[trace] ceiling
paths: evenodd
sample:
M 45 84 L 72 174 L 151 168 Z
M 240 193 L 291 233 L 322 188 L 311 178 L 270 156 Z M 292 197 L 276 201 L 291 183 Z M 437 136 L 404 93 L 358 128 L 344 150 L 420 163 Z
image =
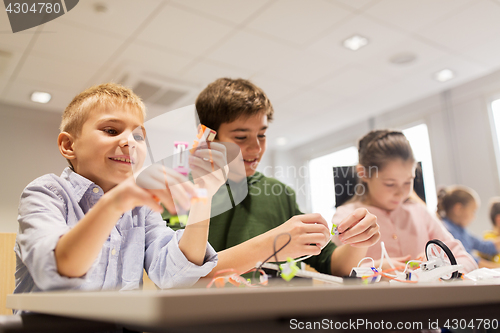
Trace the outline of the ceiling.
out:
M 0 102 L 61 113 L 73 96 L 90 85 L 113 80 L 133 87 L 139 82 L 149 82 L 160 87 L 184 91 L 182 97 L 168 107 L 149 104 L 150 118 L 172 109 L 194 103 L 196 95 L 209 83 L 218 77 L 248 78 L 266 91 L 275 108 L 275 120 L 268 133 L 269 144 L 276 149 L 276 138 L 285 137 L 288 143 L 278 149 L 288 149 L 369 117 L 485 75 L 500 68 L 500 0 L 170 0 L 108 0 L 104 1 L 82 0 L 74 9 L 55 20 L 23 32 L 12 34 L 6 13 L 0 10 Z M 357 33 L 368 38 L 370 43 L 357 51 L 345 50 L 341 41 Z M 29 102 L 29 95 L 36 90 L 49 91 L 54 98 L 46 105 Z M 435 81 L 431 75 L 444 68 L 452 69 L 458 76 L 444 83 Z M 388 60 L 402 53 L 413 53 L 417 59 L 409 64 L 395 65 Z M 102 13 L 95 9 L 99 3 L 108 9 Z

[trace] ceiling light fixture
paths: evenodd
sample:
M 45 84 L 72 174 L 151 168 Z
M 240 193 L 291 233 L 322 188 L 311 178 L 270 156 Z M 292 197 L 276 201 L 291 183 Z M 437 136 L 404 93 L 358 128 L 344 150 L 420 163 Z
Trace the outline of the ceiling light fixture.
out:
M 443 70 L 436 72 L 433 76 L 433 77 L 436 81 L 443 82 L 449 81 L 455 77 L 455 73 L 452 70 L 448 69 L 443 69 Z
M 404 52 L 402 53 L 396 54 L 392 56 L 389 60 L 392 64 L 399 65 L 406 65 L 412 63 L 416 61 L 417 57 L 414 53 L 408 52 Z
M 349 49 L 355 51 L 368 44 L 369 40 L 367 38 L 360 35 L 355 35 L 351 37 L 350 37 L 343 41 L 343 45 L 344 47 Z
M 45 92 L 36 91 L 32 93 L 30 98 L 33 102 L 45 104 L 49 102 L 51 99 L 51 94 Z

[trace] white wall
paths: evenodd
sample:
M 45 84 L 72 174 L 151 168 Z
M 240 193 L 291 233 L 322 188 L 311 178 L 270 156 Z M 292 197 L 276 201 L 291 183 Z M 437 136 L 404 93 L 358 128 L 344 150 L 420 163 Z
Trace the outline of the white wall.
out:
M 1 165 L 0 216 L 0 232 L 17 232 L 18 228 L 17 219 L 17 208 L 20 195 L 27 184 L 36 178 L 47 173 L 54 173 L 59 175 L 67 164 L 65 159 L 60 155 L 57 145 L 58 128 L 61 115 L 57 113 L 28 109 L 4 104 L 0 104 L 0 123 L 2 127 L 0 131 L 1 155 L 2 160 Z
M 268 151 L 273 155 L 274 169 L 284 168 L 291 163 L 296 167 L 303 165 L 312 158 L 324 155 L 357 144 L 358 139 L 371 129 L 394 128 L 404 128 L 424 122 L 428 125 L 434 168 L 435 179 L 437 187 L 455 184 L 463 184 L 476 190 L 483 201 L 476 219 L 470 227 L 471 231 L 479 236 L 491 226 L 488 216 L 488 202 L 491 197 L 500 195 L 500 180 L 498 172 L 488 111 L 488 105 L 494 97 L 500 97 L 500 71 L 444 92 L 387 112 L 314 141 L 294 148 L 289 151 Z M 308 198 L 299 191 L 298 201 L 302 210 L 310 212 Z M 285 177 L 276 177 L 295 188 L 294 184 L 302 181 L 291 181 Z

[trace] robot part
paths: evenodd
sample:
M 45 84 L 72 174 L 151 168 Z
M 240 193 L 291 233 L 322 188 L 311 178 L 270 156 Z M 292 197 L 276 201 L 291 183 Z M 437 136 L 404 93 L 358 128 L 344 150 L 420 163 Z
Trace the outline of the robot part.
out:
M 193 146 L 190 150 L 190 151 L 193 155 L 196 149 L 201 143 L 206 142 L 208 143 L 213 141 L 214 140 L 217 133 L 213 130 L 201 124 L 198 127 L 198 132 L 197 137 L 199 141 L 195 140 L 193 144 Z
M 173 169 L 178 172 L 186 176 L 188 175 L 189 166 L 188 165 L 188 153 L 187 149 L 189 144 L 188 142 L 175 141 L 174 144 L 174 150 Z
M 296 262 L 291 258 L 287 258 L 287 262 L 280 265 L 281 273 L 281 277 L 286 281 L 290 281 L 297 273 L 300 269 L 297 266 Z
M 336 224 L 333 224 L 332 227 L 331 234 L 337 236 L 339 235 L 338 228 Z
M 425 253 L 426 251 L 427 262 L 421 264 L 422 271 L 427 271 L 441 267 L 448 266 L 457 266 L 457 262 L 453 254 L 449 248 L 441 241 L 437 239 L 427 241 Z M 459 277 L 458 269 L 445 274 L 441 275 L 441 279 L 448 280 Z
M 368 282 L 372 283 L 380 281 L 381 277 L 382 276 L 378 274 L 377 275 L 378 271 L 375 267 L 354 267 L 351 271 L 350 275 L 348 276 L 352 277 L 367 278 Z

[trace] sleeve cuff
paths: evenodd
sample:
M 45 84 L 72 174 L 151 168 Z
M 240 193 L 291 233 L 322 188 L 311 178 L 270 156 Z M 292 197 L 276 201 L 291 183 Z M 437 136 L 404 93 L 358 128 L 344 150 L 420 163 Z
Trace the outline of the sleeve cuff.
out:
M 217 254 L 211 245 L 207 242 L 206 250 L 203 264 L 199 266 L 189 261 L 182 252 L 179 247 L 179 242 L 185 230 L 177 230 L 173 237 L 167 246 L 168 252 L 166 269 L 168 270 L 164 276 L 170 277 L 162 279 L 161 288 L 182 287 L 190 286 L 197 282 L 201 276 L 203 277 L 210 273 L 217 264 Z
M 35 266 L 40 268 L 40 272 L 30 272 L 37 287 L 41 290 L 77 289 L 87 281 L 88 273 L 80 277 L 67 277 L 59 274 L 55 256 L 55 248 L 59 239 L 63 235 L 47 235 L 42 242 L 47 243 L 40 248 L 48 249 L 49 253 L 43 253 L 40 250 L 40 255 L 38 259 L 35 259 L 39 264 Z M 93 269 L 95 265 L 95 262 L 89 271 Z

